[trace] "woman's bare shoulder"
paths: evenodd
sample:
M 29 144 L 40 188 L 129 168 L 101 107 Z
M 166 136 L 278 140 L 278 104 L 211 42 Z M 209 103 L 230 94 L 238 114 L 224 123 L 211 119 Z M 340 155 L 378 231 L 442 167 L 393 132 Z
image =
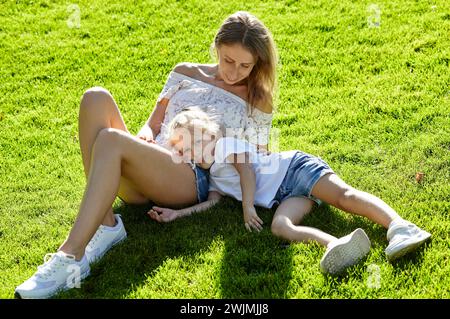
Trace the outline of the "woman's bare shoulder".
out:
M 207 77 L 211 77 L 214 73 L 214 69 L 217 65 L 209 64 L 202 64 L 186 62 L 182 62 L 182 63 L 177 64 L 173 70 L 174 72 L 182 74 L 193 78 L 196 79 L 204 81 L 206 76 Z
M 258 109 L 260 111 L 267 114 L 272 114 L 273 110 L 273 108 L 272 104 L 264 101 L 259 101 L 255 103 L 254 107 Z

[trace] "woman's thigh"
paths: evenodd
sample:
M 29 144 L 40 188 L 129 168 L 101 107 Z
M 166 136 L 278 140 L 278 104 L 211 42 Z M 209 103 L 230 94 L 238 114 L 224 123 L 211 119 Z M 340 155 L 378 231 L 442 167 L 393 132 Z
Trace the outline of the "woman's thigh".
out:
M 172 160 L 171 152 L 159 145 L 155 144 L 151 144 L 122 131 L 110 129 L 116 136 L 118 144 L 121 149 L 122 163 L 121 171 L 122 177 L 129 181 L 128 186 L 132 185 L 133 189 L 145 197 L 158 205 L 163 205 L 173 207 L 178 207 L 195 204 L 197 195 L 195 174 L 190 165 L 183 163 L 177 163 Z

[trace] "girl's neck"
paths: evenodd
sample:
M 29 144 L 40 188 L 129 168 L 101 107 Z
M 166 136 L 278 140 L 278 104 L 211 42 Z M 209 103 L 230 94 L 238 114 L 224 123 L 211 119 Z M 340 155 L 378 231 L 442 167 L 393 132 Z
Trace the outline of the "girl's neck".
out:
M 221 137 L 222 136 L 217 136 L 219 137 L 216 137 L 207 144 L 206 150 L 210 152 L 207 154 L 203 154 L 202 162 L 196 164 L 205 169 L 209 169 L 214 162 L 215 158 L 215 148 L 218 141 Z

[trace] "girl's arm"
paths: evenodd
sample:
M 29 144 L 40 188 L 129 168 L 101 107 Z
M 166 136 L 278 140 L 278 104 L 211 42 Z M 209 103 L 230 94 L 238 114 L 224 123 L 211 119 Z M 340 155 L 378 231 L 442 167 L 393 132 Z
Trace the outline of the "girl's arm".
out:
M 246 229 L 250 231 L 253 229 L 259 232 L 262 228 L 263 221 L 259 217 L 256 212 L 254 205 L 254 196 L 256 189 L 256 176 L 251 162 L 248 153 L 242 153 L 240 154 L 234 154 L 234 157 L 232 163 L 238 172 L 240 176 L 240 181 L 242 196 L 242 203 L 244 219 Z
M 192 213 L 204 211 L 212 207 L 218 203 L 222 197 L 219 192 L 211 191 L 210 190 L 207 200 L 203 202 L 184 209 L 176 210 L 168 208 L 163 208 L 155 206 L 147 213 L 153 219 L 159 222 L 169 222 L 181 217 L 190 216 Z

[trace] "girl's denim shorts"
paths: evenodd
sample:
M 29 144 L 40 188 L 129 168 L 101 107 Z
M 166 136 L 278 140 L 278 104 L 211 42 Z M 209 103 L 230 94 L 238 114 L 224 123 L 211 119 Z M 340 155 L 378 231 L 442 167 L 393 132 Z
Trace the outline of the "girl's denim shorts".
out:
M 196 177 L 196 183 L 197 195 L 198 203 L 200 203 L 206 201 L 208 197 L 209 189 L 209 170 L 206 170 L 196 165 L 194 165 L 193 169 L 195 173 Z
M 311 199 L 319 205 L 322 204 L 320 200 L 311 195 L 311 191 L 319 179 L 323 176 L 330 173 L 334 173 L 334 172 L 327 163 L 320 158 L 303 152 L 298 151 L 294 156 L 289 166 L 284 179 L 282 182 L 274 199 L 278 204 L 290 197 L 305 197 Z

